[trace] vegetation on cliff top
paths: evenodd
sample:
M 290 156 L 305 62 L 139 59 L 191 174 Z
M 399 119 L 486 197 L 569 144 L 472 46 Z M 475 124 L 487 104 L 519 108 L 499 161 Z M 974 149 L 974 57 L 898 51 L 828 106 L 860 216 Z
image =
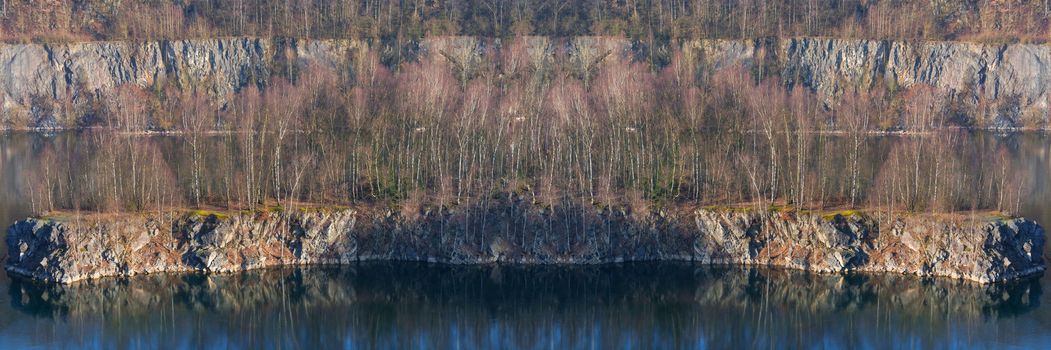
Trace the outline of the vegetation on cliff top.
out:
M 1026 178 L 1008 169 L 1009 147 L 968 147 L 962 133 L 945 126 L 983 127 L 1018 103 L 952 94 L 921 84 L 906 87 L 882 85 L 846 86 L 834 96 L 824 96 L 780 77 L 775 56 L 758 46 L 758 65 L 707 66 L 697 52 L 669 48 L 671 42 L 690 38 L 807 35 L 919 38 L 961 38 L 971 36 L 1037 38 L 1047 34 L 1047 12 L 1031 3 L 994 1 L 957 2 L 841 1 L 817 10 L 813 1 L 559 2 L 540 1 L 448 2 L 244 1 L 7 1 L 3 3 L 0 27 L 11 41 L 59 34 L 88 39 L 149 39 L 225 35 L 366 38 L 378 44 L 355 53 L 350 68 L 296 63 L 292 45 L 278 47 L 268 65 L 272 74 L 227 95 L 165 80 L 148 87 L 131 84 L 54 101 L 41 97 L 31 113 L 5 117 L 13 125 L 29 125 L 34 115 L 59 119 L 64 126 L 101 127 L 129 132 L 178 130 L 178 137 L 153 141 L 104 131 L 44 146 L 37 173 L 24 185 L 37 210 L 134 211 L 180 207 L 254 208 L 297 201 L 343 205 L 362 201 L 395 203 L 409 211 L 428 205 L 487 205 L 503 194 L 514 193 L 539 206 L 556 210 L 582 203 L 643 208 L 674 202 L 713 204 L 749 202 L 784 203 L 808 209 L 873 207 L 905 211 L 1011 210 L 1025 192 Z M 402 55 L 425 35 L 488 35 L 501 40 L 470 37 L 441 41 L 430 55 Z M 885 147 L 870 145 L 871 131 L 908 131 L 928 137 L 896 139 Z M 561 36 L 592 34 L 628 37 L 626 53 L 596 38 L 526 37 L 518 34 Z M 1047 126 L 1045 117 L 1018 122 L 1034 129 Z M 893 10 L 904 10 L 907 15 L 890 17 Z
M 403 43 L 427 36 L 463 35 L 485 37 L 509 37 L 516 34 L 561 37 L 593 35 L 627 37 L 655 48 L 676 40 L 703 38 L 735 38 L 816 36 L 911 39 L 950 39 L 1046 41 L 1051 4 L 1047 1 L 995 0 L 847 0 L 825 1 L 803 0 L 493 0 L 444 0 L 390 1 L 366 0 L 235 0 L 227 1 L 203 0 L 3 0 L 0 9 L 0 38 L 8 40 L 100 40 L 127 39 L 144 40 L 226 36 L 341 38 L 361 38 Z
M 659 70 L 629 58 L 595 51 L 563 51 L 542 37 L 530 46 L 521 38 L 494 49 L 478 51 L 477 38 L 447 46 L 452 55 L 427 55 L 392 70 L 374 59 L 363 59 L 351 75 L 314 65 L 295 70 L 289 79 L 278 76 L 261 88 L 250 84 L 237 94 L 213 98 L 205 91 L 170 87 L 148 90 L 129 83 L 117 89 L 94 115 L 98 125 L 131 133 L 90 132 L 61 144 L 45 145 L 36 173 L 25 185 L 37 209 L 135 210 L 185 206 L 254 207 L 298 201 L 341 205 L 361 201 L 391 202 L 404 207 L 488 204 L 502 193 L 520 194 L 539 206 L 556 208 L 572 203 L 645 207 L 671 202 L 718 204 L 748 202 L 785 203 L 809 209 L 873 207 L 910 211 L 1013 210 L 1029 185 L 1009 161 L 1007 145 L 974 148 L 966 131 L 947 129 L 961 106 L 928 86 L 848 91 L 828 101 L 798 85 L 789 88 L 770 78 L 763 68 L 731 67 L 697 73 L 696 61 L 682 58 Z M 887 138 L 882 145 L 870 138 L 872 130 L 908 130 L 925 136 Z M 180 135 L 156 139 L 136 137 L 135 131 L 157 128 L 180 130 Z M 537 47 L 556 52 L 552 55 L 531 55 Z

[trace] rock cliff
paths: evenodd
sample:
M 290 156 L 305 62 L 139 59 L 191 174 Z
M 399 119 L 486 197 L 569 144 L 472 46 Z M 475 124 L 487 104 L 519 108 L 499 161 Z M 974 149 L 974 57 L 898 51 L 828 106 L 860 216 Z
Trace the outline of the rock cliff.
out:
M 1022 125 L 1024 118 L 1041 121 L 1047 120 L 1050 94 L 1051 74 L 1051 44 L 1009 44 L 997 45 L 967 42 L 921 42 L 862 40 L 819 38 L 791 38 L 778 40 L 702 40 L 685 43 L 683 49 L 714 70 L 736 64 L 751 67 L 761 63 L 770 67 L 770 74 L 778 74 L 783 83 L 790 85 L 800 84 L 828 98 L 856 89 L 863 91 L 875 88 L 894 90 L 921 84 L 929 85 L 959 105 L 976 108 L 980 105 L 989 106 L 985 116 L 994 128 L 1015 127 Z M 974 115 L 960 117 L 974 119 Z
M 584 264 L 654 260 L 692 261 L 709 264 L 769 265 L 819 272 L 874 271 L 957 278 L 987 283 L 1014 279 L 1043 271 L 1044 230 L 1031 220 L 969 215 L 903 215 L 891 218 L 854 213 L 833 214 L 737 209 L 682 208 L 676 211 L 660 210 L 649 213 L 583 208 L 547 209 L 516 203 L 451 212 L 446 210 L 411 212 L 374 208 L 327 210 L 299 210 L 287 213 L 193 214 L 134 214 L 83 216 L 64 219 L 26 219 L 9 227 L 7 271 L 40 280 L 63 283 L 102 277 L 178 271 L 232 272 L 264 267 L 311 264 L 338 264 L 369 260 L 403 260 L 454 263 Z
M 261 84 L 277 72 L 311 63 L 323 65 L 351 75 L 356 66 L 374 47 L 363 41 L 337 40 L 277 40 L 250 38 L 227 38 L 136 43 L 126 42 L 92 42 L 57 44 L 0 44 L 0 128 L 67 127 L 78 125 L 68 117 L 83 118 L 90 100 L 100 100 L 115 87 L 129 82 L 145 88 L 159 88 L 165 84 L 207 91 L 213 98 L 222 99 L 250 84 Z M 801 84 L 830 100 L 847 90 L 880 88 L 894 90 L 920 84 L 930 84 L 961 107 L 959 118 L 975 118 L 974 113 L 983 113 L 991 127 L 1017 127 L 1025 120 L 1047 121 L 1051 79 L 1051 45 L 1031 44 L 996 45 L 964 42 L 917 42 L 811 38 L 790 38 L 765 40 L 701 40 L 682 43 L 683 55 L 710 73 L 735 64 L 751 67 L 761 63 L 788 85 Z M 577 38 L 560 45 L 541 37 L 527 40 L 530 56 L 554 56 L 558 50 L 569 49 L 568 56 L 583 55 L 583 63 L 607 51 L 628 56 L 632 46 L 627 40 L 608 38 Z M 486 59 L 480 53 L 489 48 L 499 48 L 499 43 L 460 37 L 428 39 L 420 45 L 419 55 L 438 55 L 442 46 L 457 57 Z
M 353 69 L 349 65 L 356 52 L 366 46 L 363 42 L 346 40 L 299 40 L 277 41 L 249 38 L 211 39 L 144 42 L 89 42 L 62 44 L 0 44 L 0 112 L 6 127 L 26 127 L 49 128 L 74 126 L 76 121 L 62 119 L 64 114 L 79 117 L 88 101 L 102 99 L 117 86 L 129 83 L 145 88 L 160 88 L 167 84 L 183 89 L 198 89 L 220 99 L 251 84 L 260 84 L 270 79 L 272 70 L 282 65 L 304 66 L 309 63 L 322 65 L 344 71 Z

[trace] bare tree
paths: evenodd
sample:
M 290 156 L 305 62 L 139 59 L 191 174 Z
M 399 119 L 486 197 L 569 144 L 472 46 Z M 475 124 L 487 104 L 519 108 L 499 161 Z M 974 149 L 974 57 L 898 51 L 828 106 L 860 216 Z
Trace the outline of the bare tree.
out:
M 211 114 L 211 109 L 208 105 L 207 97 L 194 91 L 187 90 L 182 92 L 180 99 L 180 103 L 182 107 L 180 115 L 181 128 L 187 135 L 191 149 L 192 167 L 192 192 L 195 206 L 201 207 L 201 198 L 202 187 L 201 180 L 201 159 L 202 155 L 201 140 L 207 130 L 212 119 Z

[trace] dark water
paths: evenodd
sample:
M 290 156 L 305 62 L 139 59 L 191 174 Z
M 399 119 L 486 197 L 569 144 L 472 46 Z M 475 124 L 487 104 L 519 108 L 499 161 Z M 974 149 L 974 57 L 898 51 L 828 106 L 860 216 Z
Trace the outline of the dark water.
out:
M 145 347 L 328 348 L 334 347 L 429 348 L 680 348 L 797 347 L 936 348 L 967 346 L 1017 346 L 1030 348 L 1051 343 L 1046 313 L 1047 298 L 1038 279 L 1001 286 L 980 286 L 963 282 L 931 281 L 888 275 L 820 276 L 780 270 L 756 270 L 655 263 L 586 267 L 456 267 L 405 263 L 350 265 L 338 268 L 283 269 L 222 276 L 149 276 L 123 281 L 110 280 L 67 286 L 45 286 L 17 281 L 8 283 L 1 326 L 5 346 L 95 346 L 103 348 Z
M 0 276 L 0 348 L 201 348 L 271 348 L 294 349 L 337 348 L 790 348 L 1045 348 L 1051 345 L 1051 280 L 1045 276 L 1003 285 L 983 286 L 965 282 L 875 274 L 819 275 L 780 270 L 696 266 L 688 264 L 655 263 L 581 267 L 465 267 L 402 263 L 353 265 L 344 267 L 268 270 L 235 275 L 170 275 L 99 281 L 67 286 L 41 285 Z M 1042 134 L 982 135 L 995 141 L 984 143 L 1008 148 L 1012 171 L 1032 182 L 1022 199 L 1019 213 L 1045 224 L 1051 221 L 1051 188 L 1047 181 L 1051 165 L 1051 137 Z M 0 225 L 6 225 L 32 212 L 22 187 L 34 176 L 34 160 L 46 135 L 0 134 Z

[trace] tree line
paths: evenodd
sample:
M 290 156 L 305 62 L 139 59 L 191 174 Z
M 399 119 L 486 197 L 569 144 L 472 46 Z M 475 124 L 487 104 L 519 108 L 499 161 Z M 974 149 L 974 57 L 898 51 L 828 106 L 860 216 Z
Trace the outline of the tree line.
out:
M 1 37 L 7 41 L 102 40 L 153 40 L 229 36 L 374 39 L 395 42 L 409 42 L 427 36 L 472 36 L 493 38 L 526 35 L 557 37 L 588 36 L 626 37 L 655 47 L 671 41 L 704 38 L 737 38 L 815 36 L 914 39 L 1046 41 L 1051 3 L 1047 0 L 825 0 L 519 0 L 140 0 L 120 1 L 98 0 L 2 0 L 0 6 Z
M 884 89 L 848 91 L 838 96 L 821 97 L 799 85 L 789 88 L 755 70 L 741 66 L 721 68 L 706 75 L 697 75 L 689 60 L 678 58 L 659 70 L 582 37 L 569 46 L 545 37 L 516 38 L 503 45 L 480 45 L 477 38 L 450 39 L 435 46 L 442 54 L 426 55 L 393 69 L 381 63 L 376 52 L 363 56 L 351 74 L 316 65 L 305 65 L 289 78 L 275 77 L 261 87 L 249 84 L 237 94 L 216 99 L 194 89 L 144 88 L 128 83 L 103 101 L 100 124 L 110 131 L 82 131 L 84 136 L 60 139 L 68 145 L 46 144 L 35 176 L 24 185 L 38 210 L 136 211 L 180 207 L 215 207 L 236 210 L 316 204 L 387 203 L 413 214 L 429 208 L 486 206 L 508 198 L 521 198 L 540 208 L 580 207 L 629 208 L 639 213 L 668 204 L 720 205 L 746 203 L 814 209 L 865 207 L 908 211 L 1015 210 L 1028 185 L 1014 167 L 1009 146 L 977 143 L 969 131 L 947 128 L 959 104 L 923 84 L 891 91 Z M 161 127 L 178 132 L 168 136 L 144 136 L 140 131 Z M 908 134 L 875 138 L 874 131 L 909 130 Z
M 507 39 L 452 37 L 429 39 L 424 49 L 396 65 L 384 60 L 385 49 L 361 46 L 348 50 L 338 65 L 321 64 L 296 56 L 294 44 L 274 40 L 274 55 L 258 63 L 262 72 L 245 79 L 232 91 L 221 92 L 207 78 L 186 80 L 162 77 L 148 83 L 130 81 L 109 89 L 68 93 L 55 99 L 45 95 L 29 96 L 30 110 L 5 114 L 6 126 L 16 128 L 39 125 L 72 128 L 100 127 L 128 132 L 217 132 L 250 130 L 256 126 L 240 122 L 249 110 L 265 109 L 267 103 L 296 110 L 287 112 L 299 127 L 346 129 L 347 123 L 334 116 L 363 108 L 370 113 L 450 113 L 461 108 L 479 108 L 473 105 L 463 106 L 465 97 L 482 85 L 495 114 L 520 114 L 526 105 L 532 114 L 566 113 L 565 106 L 570 103 L 587 118 L 608 108 L 673 120 L 688 114 L 697 127 L 710 130 L 768 130 L 772 131 L 922 133 L 945 127 L 981 129 L 1009 127 L 1044 130 L 1050 125 L 1046 113 L 1037 109 L 1019 110 L 1020 96 L 1003 93 L 994 98 L 979 91 L 941 89 L 921 82 L 905 86 L 875 77 L 871 82 L 842 81 L 830 92 L 817 92 L 793 72 L 786 72 L 776 56 L 767 53 L 777 42 L 755 41 L 756 59 L 752 62 L 724 63 L 707 59 L 703 48 L 684 47 L 671 52 L 667 64 L 655 67 L 632 51 L 630 42 L 609 38 L 581 37 L 562 39 L 543 37 L 515 37 Z M 799 113 L 805 122 L 769 124 L 788 110 L 804 104 L 809 107 Z M 579 101 L 567 101 L 564 92 L 580 95 Z M 443 77 L 450 77 L 452 85 L 440 87 Z M 428 101 L 417 101 L 420 95 L 430 96 Z M 415 109 L 404 107 L 413 103 L 420 104 Z

